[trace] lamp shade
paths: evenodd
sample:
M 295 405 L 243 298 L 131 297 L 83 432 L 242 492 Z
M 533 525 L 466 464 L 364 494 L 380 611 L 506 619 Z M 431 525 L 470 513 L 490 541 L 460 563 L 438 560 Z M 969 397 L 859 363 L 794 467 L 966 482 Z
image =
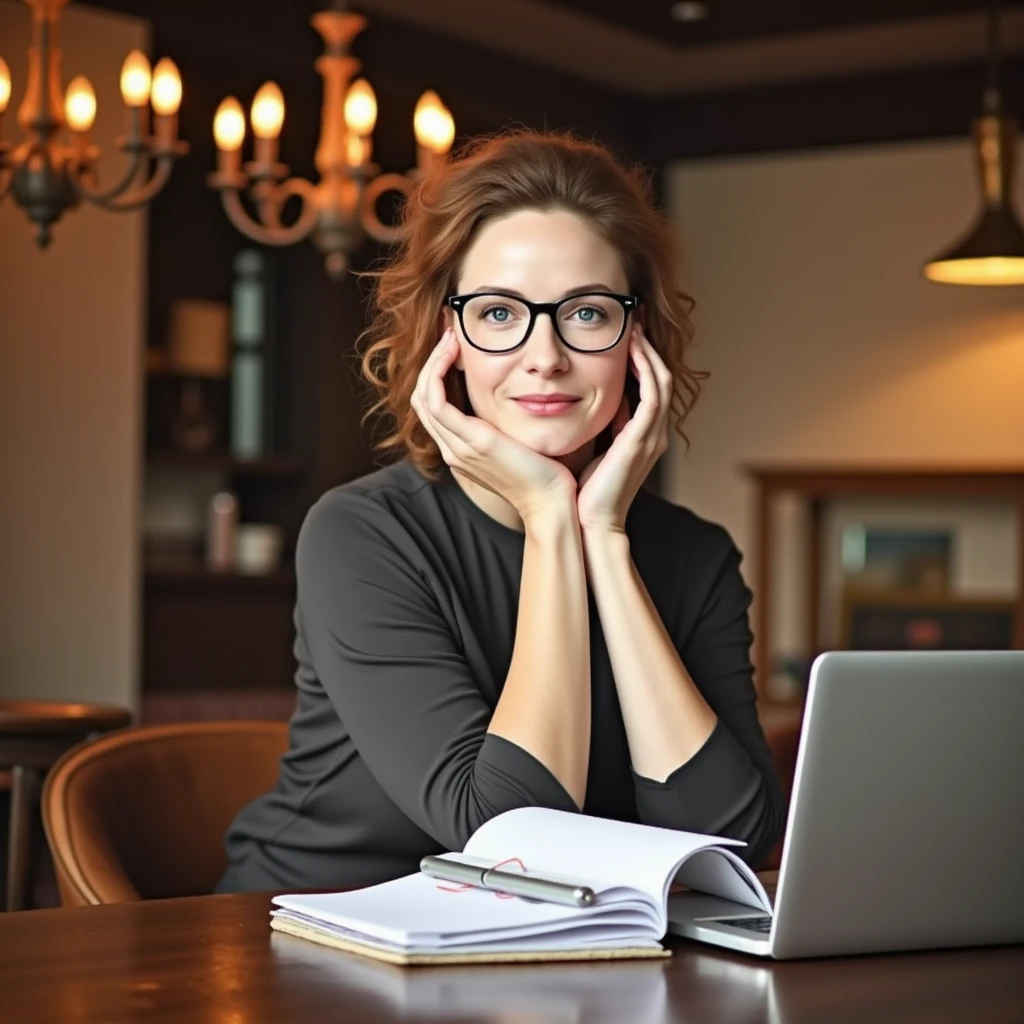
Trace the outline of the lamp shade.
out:
M 975 285 L 999 285 L 1024 284 L 1024 231 L 1010 206 L 985 210 L 977 224 L 965 238 L 948 251 L 936 257 L 925 266 L 925 274 L 931 280 L 943 283 Z
M 1003 115 L 991 114 L 979 118 L 974 124 L 974 146 L 984 203 L 982 214 L 970 232 L 950 248 L 925 264 L 924 273 L 930 279 L 941 283 L 990 286 L 1024 284 L 1024 231 L 1011 202 L 1011 187 L 1016 137 L 1016 121 Z

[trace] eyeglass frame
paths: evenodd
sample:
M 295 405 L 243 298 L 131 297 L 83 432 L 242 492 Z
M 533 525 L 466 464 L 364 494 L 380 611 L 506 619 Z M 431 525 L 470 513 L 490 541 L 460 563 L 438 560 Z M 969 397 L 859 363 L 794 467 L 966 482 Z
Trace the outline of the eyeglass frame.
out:
M 640 304 L 640 298 L 635 295 L 626 295 L 603 291 L 590 291 L 569 295 L 555 302 L 535 303 L 520 296 L 502 292 L 489 291 L 447 296 L 444 303 L 446 307 L 452 308 L 457 314 L 463 335 L 472 347 L 487 354 L 508 354 L 522 347 L 530 338 L 539 314 L 545 313 L 549 316 L 556 335 L 561 343 L 571 350 L 581 354 L 596 354 L 608 351 L 618 345 L 625 334 L 630 314 L 636 311 Z M 624 316 L 619 335 L 614 342 L 600 349 L 580 349 L 567 342 L 558 327 L 557 310 L 567 302 L 588 296 L 599 296 L 614 299 L 623 307 Z M 465 328 L 464 319 L 465 304 L 472 299 L 490 296 L 514 300 L 526 306 L 531 316 L 525 334 L 520 342 L 509 348 L 495 350 L 483 347 L 473 342 Z

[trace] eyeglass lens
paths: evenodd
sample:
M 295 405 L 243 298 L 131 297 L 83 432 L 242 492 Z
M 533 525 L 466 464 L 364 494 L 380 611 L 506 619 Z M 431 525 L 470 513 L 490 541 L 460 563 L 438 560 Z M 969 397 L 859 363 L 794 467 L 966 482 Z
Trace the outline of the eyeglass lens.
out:
M 524 303 L 512 297 L 480 294 L 469 299 L 463 307 L 463 326 L 468 339 L 476 346 L 489 351 L 504 351 L 514 348 L 524 341 L 530 322 L 530 310 Z M 557 312 L 557 329 L 563 340 L 575 349 L 594 351 L 612 347 L 622 332 L 626 311 L 616 299 L 603 295 L 574 296 L 561 305 Z

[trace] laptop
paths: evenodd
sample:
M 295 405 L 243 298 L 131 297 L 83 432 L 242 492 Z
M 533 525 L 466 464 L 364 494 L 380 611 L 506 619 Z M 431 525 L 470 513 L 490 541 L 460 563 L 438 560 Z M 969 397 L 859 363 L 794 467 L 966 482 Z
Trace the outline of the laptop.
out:
M 771 914 L 713 897 L 688 892 L 669 899 L 669 933 L 757 955 L 779 959 L 1024 942 L 1024 651 L 964 651 L 886 652 L 838 651 L 821 654 L 812 664 L 782 859 Z

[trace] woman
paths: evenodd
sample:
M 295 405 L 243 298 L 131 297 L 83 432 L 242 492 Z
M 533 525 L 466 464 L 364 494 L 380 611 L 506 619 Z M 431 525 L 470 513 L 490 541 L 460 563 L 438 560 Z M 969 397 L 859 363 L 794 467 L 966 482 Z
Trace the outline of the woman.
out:
M 218 890 L 346 887 L 374 883 L 415 871 L 422 855 L 460 848 L 483 821 L 513 807 L 535 805 L 747 840 L 742 854 L 756 864 L 782 829 L 782 797 L 755 710 L 747 610 L 751 596 L 739 572 L 740 555 L 725 530 L 640 488 L 667 443 L 671 413 L 678 429 L 698 394 L 700 375 L 686 365 L 690 300 L 676 289 L 677 258 L 671 229 L 652 207 L 643 175 L 621 168 L 602 147 L 555 135 L 518 132 L 483 141 L 428 176 L 406 206 L 408 234 L 396 258 L 377 275 L 377 314 L 362 364 L 395 428 L 382 447 L 405 453 L 402 461 L 325 494 L 307 514 L 297 547 L 297 708 L 277 787 L 242 810 L 227 835 L 230 867 Z

